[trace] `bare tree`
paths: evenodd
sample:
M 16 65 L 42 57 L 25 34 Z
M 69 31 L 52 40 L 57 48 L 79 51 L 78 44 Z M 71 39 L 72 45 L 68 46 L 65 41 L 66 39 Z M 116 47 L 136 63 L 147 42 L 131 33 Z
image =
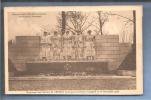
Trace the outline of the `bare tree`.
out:
M 62 36 L 65 32 L 66 28 L 66 13 L 67 12 L 63 11 L 62 12 L 58 14 L 57 19 L 57 30 L 59 33 L 63 33 L 61 34 Z
M 124 26 L 122 39 L 123 43 L 126 37 L 126 34 L 124 30 L 129 30 L 125 28 L 128 28 L 128 26 L 133 25 L 133 31 L 134 33 L 133 38 L 134 44 L 136 40 L 135 37 L 136 33 L 135 22 L 135 13 L 133 10 L 133 18 L 130 18 L 126 16 L 121 15 L 116 13 L 110 12 L 106 13 L 110 16 L 116 16 L 124 19 Z
M 100 11 L 95 12 L 97 13 L 97 18 L 93 19 L 96 20 L 94 24 L 93 22 L 92 25 L 97 29 L 94 30 L 96 34 L 102 33 L 100 34 L 103 35 L 104 34 L 103 29 L 104 26 L 106 22 L 107 22 L 109 18 L 108 19 L 109 16 L 106 12 Z
M 103 34 L 103 27 L 106 21 L 107 23 L 108 19 L 108 15 L 105 13 L 101 11 L 98 11 L 97 14 L 98 14 L 99 26 L 99 31 L 101 34 L 102 36 Z
M 136 51 L 136 13 L 137 12 L 133 11 L 133 23 L 134 27 L 133 25 L 134 34 L 133 38 L 134 44 L 133 42 L 134 46 L 133 44 L 134 51 Z
M 68 11 L 67 14 L 67 20 L 66 27 L 67 25 L 66 29 L 72 31 L 73 32 L 77 32 L 81 33 L 81 34 L 91 26 L 93 25 L 91 24 L 95 21 L 91 20 L 91 22 L 88 21 L 88 15 L 85 14 L 81 12 L 77 11 Z

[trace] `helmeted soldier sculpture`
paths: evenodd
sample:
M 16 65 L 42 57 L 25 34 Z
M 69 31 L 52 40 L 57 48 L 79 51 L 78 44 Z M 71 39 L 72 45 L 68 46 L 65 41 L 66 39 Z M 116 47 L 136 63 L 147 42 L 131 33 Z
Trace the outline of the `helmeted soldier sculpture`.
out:
M 76 56 L 76 59 L 79 60 L 83 58 L 83 50 L 84 44 L 83 37 L 81 32 L 77 32 L 77 34 L 75 38 L 75 48 L 76 46 L 75 50 L 76 48 L 76 54 L 75 52 Z
M 90 29 L 87 33 L 87 34 L 85 38 L 85 48 L 84 53 L 87 60 L 93 60 L 95 56 L 95 48 L 94 41 L 95 37 L 92 35 L 92 31 Z
M 86 59 L 89 60 L 93 60 L 95 56 L 95 50 L 94 41 L 95 37 L 90 33 L 92 33 L 90 29 L 84 37 L 81 32 L 77 31 L 78 32 L 72 32 L 72 34 L 71 35 L 70 31 L 66 31 L 66 32 L 61 39 L 61 37 L 57 31 L 56 32 L 55 30 L 53 35 L 48 34 L 48 32 L 44 32 L 42 37 L 41 38 L 41 51 L 40 56 L 43 61 L 54 60 L 62 60 L 60 59 L 69 60 L 82 60 Z M 61 45 L 62 44 L 64 45 Z
M 50 49 L 49 46 L 50 46 L 48 40 L 49 42 L 48 37 L 48 33 L 46 32 L 44 32 L 41 38 L 41 48 L 40 57 L 43 61 L 47 61 L 48 59 Z
M 48 38 L 49 51 L 48 56 L 48 60 L 53 60 L 53 45 L 52 38 L 52 34 L 48 33 L 47 40 Z
M 72 58 L 72 40 L 71 35 L 69 31 L 67 31 L 63 36 L 63 59 L 67 60 L 71 60 Z
M 53 56 L 54 60 L 60 60 L 61 46 L 61 37 L 57 32 L 56 30 L 54 33 L 54 34 L 51 39 L 52 39 L 53 52 Z

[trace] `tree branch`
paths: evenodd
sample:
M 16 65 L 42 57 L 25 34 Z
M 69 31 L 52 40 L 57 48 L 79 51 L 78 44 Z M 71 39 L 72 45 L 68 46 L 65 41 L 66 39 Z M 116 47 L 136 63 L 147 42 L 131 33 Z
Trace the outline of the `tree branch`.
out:
M 107 13 L 109 15 L 115 15 L 126 19 L 134 23 L 134 20 L 131 19 L 127 17 L 120 15 L 119 14 Z

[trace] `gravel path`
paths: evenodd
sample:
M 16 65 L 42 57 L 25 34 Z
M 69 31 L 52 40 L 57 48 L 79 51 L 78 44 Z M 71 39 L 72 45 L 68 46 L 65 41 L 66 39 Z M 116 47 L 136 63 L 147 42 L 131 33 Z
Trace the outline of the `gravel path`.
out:
M 85 78 L 83 77 L 79 78 L 73 77 L 66 77 L 58 79 L 54 77 L 43 77 L 45 78 L 40 77 L 30 78 L 24 77 L 14 78 L 10 78 L 9 82 L 10 90 L 14 91 L 17 90 L 33 90 L 31 91 L 38 90 L 72 90 L 122 90 L 135 89 L 136 87 L 136 78 L 134 77 L 114 76 L 105 76 L 101 77 L 89 77 Z

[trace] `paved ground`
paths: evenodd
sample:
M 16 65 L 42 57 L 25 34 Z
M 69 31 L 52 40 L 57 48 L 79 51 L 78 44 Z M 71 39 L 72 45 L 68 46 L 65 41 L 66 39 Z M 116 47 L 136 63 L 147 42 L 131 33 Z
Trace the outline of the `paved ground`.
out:
M 58 76 L 60 77 L 55 76 L 51 77 L 50 76 L 48 77 L 11 77 L 9 80 L 10 91 L 11 90 L 15 91 L 16 90 L 51 90 L 120 90 L 135 89 L 136 87 L 136 79 L 135 77 L 121 76 L 87 76 L 77 76 L 79 77 L 73 76 L 69 76 L 63 77 L 65 76 Z

